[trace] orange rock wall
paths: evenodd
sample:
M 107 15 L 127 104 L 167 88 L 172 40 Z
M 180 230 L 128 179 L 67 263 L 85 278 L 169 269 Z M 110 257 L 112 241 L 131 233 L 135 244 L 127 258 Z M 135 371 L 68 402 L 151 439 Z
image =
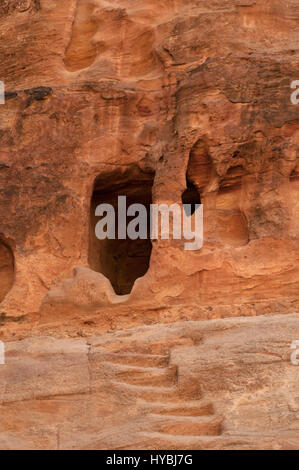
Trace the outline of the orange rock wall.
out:
M 1 45 L 0 78 L 6 85 L 6 104 L 0 106 L 0 182 L 0 239 L 11 249 L 14 259 L 14 283 L 1 304 L 1 314 L 6 320 L 2 334 L 7 335 L 9 331 L 25 331 L 47 325 L 75 324 L 83 318 L 103 330 L 159 321 L 194 320 L 235 316 L 291 312 L 298 308 L 298 171 L 299 108 L 290 102 L 291 82 L 299 78 L 297 41 L 299 9 L 297 1 L 181 0 L 88 1 L 13 0 L 0 2 Z M 140 172 L 153 177 L 152 200 L 159 203 L 180 202 L 188 179 L 198 191 L 204 206 L 204 247 L 199 251 L 187 252 L 181 242 L 160 240 L 153 243 L 148 272 L 137 280 L 129 297 L 116 297 L 107 279 L 91 270 L 98 263 L 90 261 L 90 203 L 95 182 L 99 177 L 107 192 L 121 181 L 129 187 L 138 180 Z

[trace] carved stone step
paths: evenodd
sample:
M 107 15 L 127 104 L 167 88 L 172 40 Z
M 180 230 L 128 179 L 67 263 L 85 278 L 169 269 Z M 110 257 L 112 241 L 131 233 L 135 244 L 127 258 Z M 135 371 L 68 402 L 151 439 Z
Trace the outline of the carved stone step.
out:
M 122 353 L 112 353 L 105 356 L 104 360 L 115 363 L 134 366 L 147 367 L 167 367 L 169 363 L 169 355 L 158 355 L 144 354 Z
M 177 378 L 177 366 L 172 366 L 165 368 L 152 368 L 132 367 L 121 365 L 115 365 L 117 369 L 115 373 L 117 380 L 127 384 L 135 385 L 148 386 L 170 387 L 176 384 Z
M 213 405 L 209 402 L 203 401 L 196 401 L 173 403 L 168 404 L 160 403 L 152 403 L 144 401 L 139 403 L 147 410 L 152 413 L 156 414 L 176 416 L 204 416 L 213 415 L 214 413 Z
M 140 440 L 137 445 L 135 444 L 131 447 L 127 445 L 126 448 L 127 449 L 160 450 L 161 448 L 165 450 L 188 450 L 229 449 L 231 441 L 229 439 L 222 436 L 176 436 L 158 432 L 140 432 L 139 434 Z M 243 447 L 248 448 L 241 439 L 235 441 L 241 450 Z
M 177 386 L 168 387 L 148 386 L 135 385 L 127 384 L 123 382 L 114 381 L 110 383 L 116 388 L 119 389 L 119 393 L 124 393 L 134 395 L 138 398 L 152 403 L 153 402 L 176 403 L 180 401 L 180 398 Z
M 171 435 L 188 436 L 217 436 L 221 434 L 222 424 L 222 419 L 217 417 L 190 417 L 184 416 L 180 417 L 176 416 L 164 416 L 151 414 L 151 422 L 149 422 L 149 426 L 153 427 L 155 431 Z

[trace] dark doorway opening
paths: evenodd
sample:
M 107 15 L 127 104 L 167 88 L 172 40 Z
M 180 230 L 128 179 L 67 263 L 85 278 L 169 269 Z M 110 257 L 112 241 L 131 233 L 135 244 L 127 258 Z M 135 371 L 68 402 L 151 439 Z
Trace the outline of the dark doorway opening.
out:
M 154 178 L 154 174 L 150 173 L 146 173 L 137 168 L 119 171 L 99 176 L 95 181 L 90 210 L 89 264 L 92 269 L 105 275 L 110 281 L 117 295 L 126 295 L 130 293 L 137 278 L 144 276 L 148 270 L 151 256 L 152 246 L 150 235 L 150 206 L 152 202 L 152 189 Z M 141 204 L 145 206 L 147 213 L 147 239 L 141 239 L 131 240 L 128 236 L 124 239 L 118 239 L 118 196 L 126 196 L 126 208 L 133 204 Z M 96 225 L 101 218 L 95 215 L 96 208 L 101 204 L 109 204 L 114 207 L 115 215 L 115 224 L 116 238 L 100 240 L 96 237 L 95 231 Z M 135 217 L 131 217 L 127 216 L 127 226 Z

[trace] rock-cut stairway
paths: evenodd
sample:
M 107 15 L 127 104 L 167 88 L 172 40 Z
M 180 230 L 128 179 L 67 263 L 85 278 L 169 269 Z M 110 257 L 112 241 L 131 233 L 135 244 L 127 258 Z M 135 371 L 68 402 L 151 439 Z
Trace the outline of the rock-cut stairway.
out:
M 139 410 L 145 417 L 143 421 L 144 425 L 137 431 L 151 449 L 151 442 L 155 442 L 161 448 L 201 448 L 208 444 L 208 440 L 221 435 L 222 429 L 222 419 L 214 414 L 213 405 L 201 398 L 200 392 L 193 394 L 191 399 L 186 397 L 178 388 L 178 366 L 169 364 L 170 355 L 123 353 L 111 353 L 104 361 L 114 368 L 114 386 L 121 388 L 123 392 L 127 391 L 135 394 Z

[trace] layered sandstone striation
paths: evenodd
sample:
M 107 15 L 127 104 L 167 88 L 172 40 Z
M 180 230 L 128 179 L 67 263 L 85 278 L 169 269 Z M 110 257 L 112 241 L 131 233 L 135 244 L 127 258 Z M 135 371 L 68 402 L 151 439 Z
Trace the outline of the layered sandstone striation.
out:
M 299 1 L 259 0 L 63 0 L 4 0 L 0 2 L 0 80 L 6 84 L 6 103 L 0 106 L 0 339 L 9 342 L 8 364 L 0 369 L 1 428 L 0 447 L 59 448 L 142 448 L 145 444 L 152 448 L 259 447 L 298 448 L 298 398 L 295 392 L 296 368 L 286 359 L 291 342 L 299 338 L 298 320 L 299 252 L 298 247 L 299 133 L 299 106 L 291 104 L 291 82 L 299 79 Z M 98 240 L 95 236 L 95 207 L 101 203 L 111 203 L 117 212 L 117 195 L 127 195 L 130 204 L 204 203 L 204 245 L 199 251 L 185 251 L 184 240 Z M 160 388 L 157 408 L 148 402 L 139 407 L 154 386 Z M 108 346 L 120 336 L 128 334 L 133 343 Z M 160 345 L 142 349 L 141 335 L 151 335 L 150 343 Z M 168 405 L 164 386 L 170 387 L 174 400 Z M 200 383 L 207 401 L 202 403 L 196 387 Z M 220 346 L 226 348 L 223 361 L 216 351 Z M 187 374 L 186 394 L 180 383 Z M 172 351 L 169 341 L 181 347 Z M 40 367 L 43 380 L 34 375 Z M 22 363 L 13 360 L 22 354 Z

